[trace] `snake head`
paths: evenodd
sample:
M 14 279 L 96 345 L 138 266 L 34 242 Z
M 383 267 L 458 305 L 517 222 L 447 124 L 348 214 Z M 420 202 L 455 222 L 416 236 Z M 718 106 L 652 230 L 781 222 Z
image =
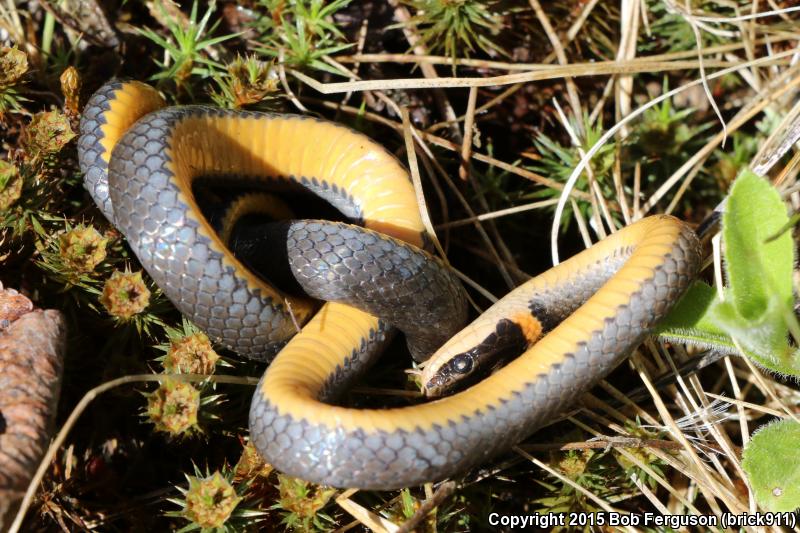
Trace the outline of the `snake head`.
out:
M 424 383 L 423 392 L 427 397 L 438 397 L 462 387 L 466 378 L 472 374 L 477 368 L 475 355 L 471 351 L 458 354 L 453 357 L 440 366 L 432 376 Z
M 529 338 L 519 320 L 502 318 L 484 327 L 473 327 L 466 331 L 464 339 L 455 339 L 444 346 L 431 358 L 423 373 L 423 393 L 429 397 L 437 397 L 463 389 L 483 379 L 494 369 L 498 368 L 521 354 L 537 338 Z

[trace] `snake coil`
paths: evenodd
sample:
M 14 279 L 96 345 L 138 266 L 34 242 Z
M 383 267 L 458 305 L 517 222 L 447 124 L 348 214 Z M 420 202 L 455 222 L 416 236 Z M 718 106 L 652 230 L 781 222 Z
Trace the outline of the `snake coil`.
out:
M 178 308 L 213 338 L 247 356 L 266 360 L 279 350 L 256 389 L 250 411 L 251 439 L 268 462 L 288 474 L 332 486 L 388 490 L 449 477 L 479 464 L 525 438 L 575 400 L 635 348 L 682 295 L 699 268 L 698 241 L 691 229 L 672 217 L 658 216 L 641 220 L 511 292 L 458 334 L 467 313 L 464 290 L 450 269 L 420 249 L 426 239 L 413 188 L 403 167 L 381 147 L 362 135 L 335 124 L 295 116 L 230 112 L 204 106 L 167 107 L 156 91 L 142 83 L 112 81 L 96 91 L 82 116 L 79 154 L 87 188 L 106 216 L 120 228 L 146 270 Z M 229 184 L 239 180 L 311 191 L 366 228 L 318 220 L 286 223 L 283 242 L 267 242 L 262 253 L 284 255 L 299 285 L 309 295 L 328 301 L 315 315 L 313 300 L 284 293 L 250 272 L 226 247 L 199 209 L 192 187 L 201 178 Z M 474 371 L 487 351 L 524 353 L 504 368 L 460 393 L 423 404 L 397 409 L 351 409 L 330 403 L 373 359 L 390 338 L 390 323 L 405 332 L 414 356 L 423 359 L 444 343 L 428 362 L 424 376 L 427 391 L 435 394 L 449 387 L 453 378 Z M 292 316 L 306 324 L 296 336 Z

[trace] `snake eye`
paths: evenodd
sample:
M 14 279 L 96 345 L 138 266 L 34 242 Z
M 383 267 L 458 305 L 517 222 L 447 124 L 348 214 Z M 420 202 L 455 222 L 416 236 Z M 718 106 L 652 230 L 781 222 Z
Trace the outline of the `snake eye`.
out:
M 466 354 L 461 354 L 452 359 L 451 364 L 453 371 L 459 374 L 467 374 L 472 371 L 473 367 L 473 359 L 470 355 Z

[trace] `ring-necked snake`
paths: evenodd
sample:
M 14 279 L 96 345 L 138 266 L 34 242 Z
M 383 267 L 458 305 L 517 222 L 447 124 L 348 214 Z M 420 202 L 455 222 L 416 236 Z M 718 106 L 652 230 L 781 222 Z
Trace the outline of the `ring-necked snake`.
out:
M 264 359 L 280 349 L 258 385 L 250 410 L 251 439 L 267 461 L 287 474 L 332 486 L 387 490 L 440 479 L 465 471 L 519 442 L 571 403 L 622 360 L 675 304 L 696 274 L 700 263 L 696 234 L 675 218 L 656 215 L 633 224 L 514 290 L 459 333 L 467 315 L 464 291 L 448 267 L 420 249 L 426 240 L 413 186 L 400 163 L 372 140 L 337 124 L 304 117 L 228 111 L 202 106 L 167 107 L 154 89 L 141 83 L 113 81 L 100 88 L 89 101 L 82 117 L 79 154 L 87 188 L 108 218 L 117 225 L 152 278 L 181 311 L 223 344 L 247 356 Z M 263 253 L 283 257 L 304 292 L 328 302 L 312 317 L 314 305 L 309 298 L 290 296 L 255 276 L 230 252 L 199 209 L 192 186 L 205 179 L 299 187 L 319 195 L 364 229 L 341 223 L 312 220 L 286 222 L 259 246 Z M 390 336 L 389 322 L 405 332 L 413 355 L 421 360 L 445 343 L 428 361 L 423 376 L 425 389 L 434 396 L 450 389 L 454 378 L 473 374 L 487 354 L 521 356 L 464 391 L 423 404 L 396 409 L 354 409 L 334 405 L 337 394 L 365 369 Z M 304 326 L 296 336 L 291 314 Z

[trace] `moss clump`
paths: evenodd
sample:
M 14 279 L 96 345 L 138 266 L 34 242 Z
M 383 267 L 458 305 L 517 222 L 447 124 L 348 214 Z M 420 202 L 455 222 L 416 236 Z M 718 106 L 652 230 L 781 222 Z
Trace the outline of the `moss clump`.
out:
M 576 479 L 585 473 L 589 465 L 589 462 L 594 453 L 588 450 L 587 453 L 567 453 L 558 463 L 558 469 L 566 476 L 571 479 Z
M 272 473 L 273 467 L 267 463 L 263 459 L 252 442 L 249 442 L 243 447 L 241 455 L 234 469 L 234 473 L 237 479 L 246 479 L 251 480 L 257 478 L 266 478 Z
M 151 293 L 143 281 L 141 271 L 135 272 L 127 272 L 115 271 L 105 283 L 100 301 L 112 316 L 124 320 L 129 320 L 135 315 L 145 310 L 149 303 Z
M 106 250 L 108 239 L 103 237 L 93 226 L 80 225 L 59 236 L 59 254 L 65 266 L 79 274 L 92 272 L 106 257 Z
M 335 494 L 336 490 L 331 488 L 315 485 L 299 479 L 279 474 L 278 479 L 279 501 L 271 508 L 284 510 L 283 524 L 292 529 L 298 529 L 309 532 L 313 527 L 317 529 L 324 529 L 323 520 L 331 523 L 331 518 L 320 512 Z
M 9 162 L 0 160 L 0 210 L 5 210 L 9 208 L 20 198 L 22 189 L 23 181 L 16 166 Z
M 7 87 L 20 81 L 20 79 L 28 70 L 28 59 L 26 54 L 17 48 L 11 47 L 0 47 L 0 87 Z
M 23 98 L 19 95 L 18 85 L 22 83 L 24 75 L 28 72 L 29 66 L 27 55 L 22 51 L 14 47 L 0 47 L 0 120 L 4 120 L 6 113 L 10 111 L 17 112 L 22 111 L 22 103 L 27 100 Z
M 226 73 L 215 76 L 215 81 L 220 89 L 211 93 L 212 98 L 219 106 L 235 109 L 244 108 L 274 97 L 279 88 L 279 80 L 273 62 L 264 62 L 254 56 L 238 57 L 226 66 Z
M 207 478 L 189 477 L 189 488 L 185 495 L 186 504 L 184 512 L 184 517 L 203 529 L 210 528 L 221 528 L 228 520 L 235 509 L 242 499 L 228 480 L 217 471 Z
M 197 332 L 171 342 L 169 350 L 163 360 L 163 364 L 165 371 L 172 373 L 195 374 L 212 374 L 220 357 L 213 348 L 211 342 L 203 332 Z
M 403 3 L 412 7 L 416 13 L 408 22 L 407 26 L 416 27 L 419 31 L 420 43 L 434 52 L 442 51 L 454 61 L 461 54 L 467 56 L 478 48 L 486 52 L 493 52 L 507 55 L 505 51 L 491 39 L 502 30 L 502 17 L 491 9 L 496 7 L 497 2 L 470 0 L 403 0 Z
M 34 165 L 47 160 L 54 156 L 76 136 L 66 115 L 58 111 L 49 111 L 35 114 L 29 125 L 24 129 L 22 141 L 29 161 Z
M 200 392 L 190 384 L 167 378 L 154 393 L 147 395 L 147 415 L 151 423 L 155 425 L 155 430 L 167 433 L 173 436 L 183 436 L 198 429 L 197 421 L 200 404 Z

